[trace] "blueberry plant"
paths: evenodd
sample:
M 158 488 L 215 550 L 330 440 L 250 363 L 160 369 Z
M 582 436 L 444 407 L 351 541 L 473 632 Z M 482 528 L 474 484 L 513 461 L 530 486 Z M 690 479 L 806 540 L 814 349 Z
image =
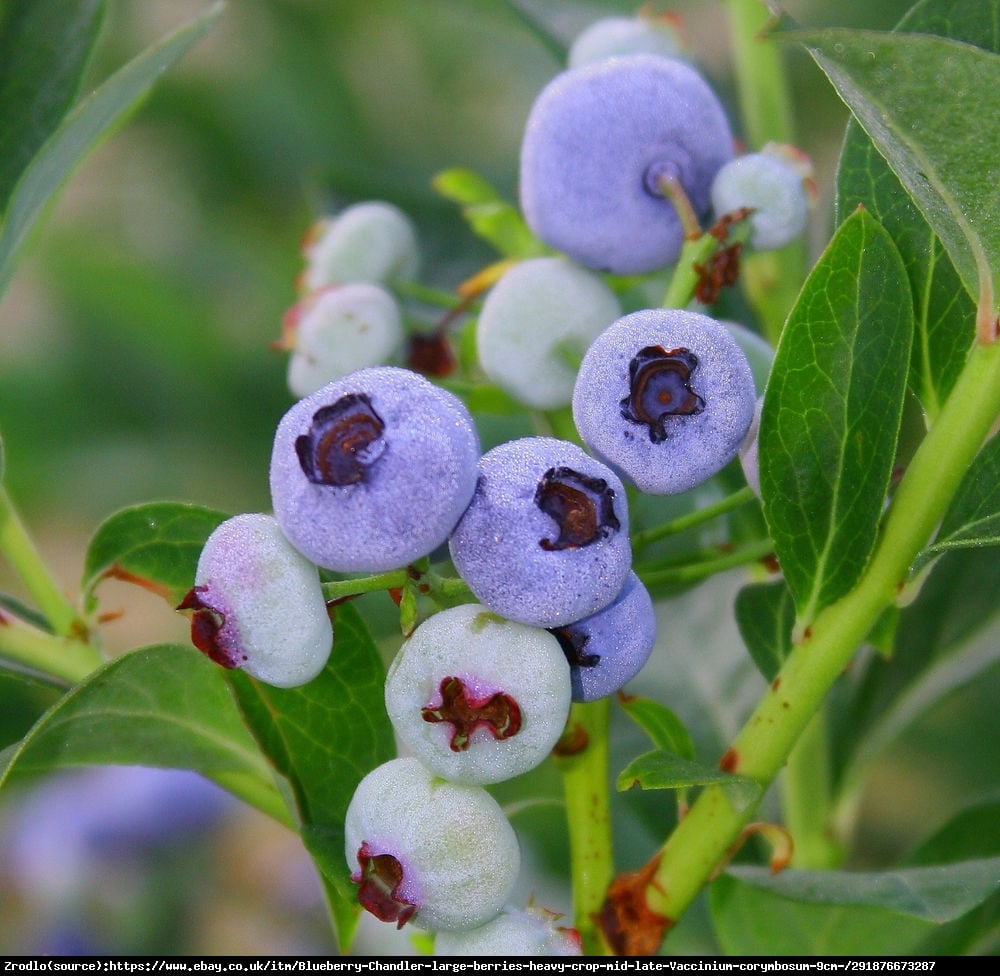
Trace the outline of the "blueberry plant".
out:
M 135 504 L 106 518 L 86 548 L 78 597 L 68 599 L 0 481 L 0 550 L 28 597 L 0 595 L 0 693 L 45 688 L 44 702 L 0 751 L 0 786 L 76 764 L 132 764 L 193 769 L 300 834 L 322 881 L 338 947 L 350 953 L 361 913 L 415 934 L 414 949 L 444 954 L 975 953 L 997 948 L 1000 909 L 1000 780 L 995 767 L 977 770 L 978 789 L 949 797 L 916 845 L 868 864 L 856 830 L 864 790 L 896 791 L 899 806 L 927 804 L 928 796 L 885 785 L 879 754 L 929 712 L 997 679 L 1000 516 L 1000 40 L 998 0 L 919 0 L 893 31 L 809 27 L 755 0 L 728 0 L 736 93 L 722 95 L 675 15 L 649 6 L 631 15 L 598 17 L 573 39 L 560 35 L 535 5 L 508 2 L 509 12 L 560 61 L 525 116 L 515 200 L 467 168 L 437 173 L 433 185 L 494 255 L 463 281 L 436 281 L 424 272 L 420 228 L 400 204 L 366 199 L 316 217 L 277 345 L 288 357 L 288 403 L 270 442 L 269 511 L 224 512 L 185 500 Z M 31 233 L 76 163 L 226 12 L 215 6 L 120 69 L 73 105 L 101 19 L 101 2 L 0 4 L 0 287 L 5 287 Z M 836 213 L 812 218 L 832 232 L 812 254 L 804 235 L 816 194 L 808 159 L 796 145 L 784 55 L 805 49 L 851 111 L 832 188 Z M 110 577 L 144 585 L 190 619 L 190 642 L 144 646 L 106 659 L 101 584 Z M 533 893 L 551 874 L 566 882 L 552 905 Z M 559 821 L 540 844 L 536 826 L 553 807 Z

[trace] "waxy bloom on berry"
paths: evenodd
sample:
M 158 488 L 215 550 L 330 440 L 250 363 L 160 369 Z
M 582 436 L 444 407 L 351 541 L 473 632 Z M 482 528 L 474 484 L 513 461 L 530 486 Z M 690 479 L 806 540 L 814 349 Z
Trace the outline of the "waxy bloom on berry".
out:
M 453 784 L 434 776 L 414 758 L 400 758 L 382 764 L 362 779 L 349 803 L 345 825 L 345 855 L 362 906 L 380 919 L 401 926 L 408 922 L 433 930 L 458 930 L 478 927 L 497 915 L 509 899 L 520 870 L 520 851 L 516 835 L 496 801 L 482 787 Z

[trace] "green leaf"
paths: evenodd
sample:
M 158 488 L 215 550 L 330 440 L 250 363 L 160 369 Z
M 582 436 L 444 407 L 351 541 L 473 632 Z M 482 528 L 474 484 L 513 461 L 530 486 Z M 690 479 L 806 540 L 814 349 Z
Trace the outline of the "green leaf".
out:
M 734 610 L 738 627 L 751 656 L 764 678 L 769 682 L 774 679 L 792 647 L 792 631 L 795 621 L 795 605 L 789 588 L 783 580 L 746 586 L 737 594 Z
M 651 699 L 628 695 L 619 697 L 619 701 L 624 712 L 647 733 L 654 745 L 685 760 L 693 761 L 695 757 L 695 747 L 690 734 L 681 719 L 665 705 Z
M 715 768 L 690 761 L 665 750 L 658 749 L 637 757 L 618 776 L 616 785 L 619 792 L 638 786 L 644 790 L 667 789 L 688 789 L 699 786 L 718 785 L 724 788 L 732 803 L 739 808 L 746 809 L 760 797 L 762 790 L 760 784 L 748 778 L 727 773 Z
M 908 285 L 900 258 L 891 239 L 871 216 L 860 210 L 842 224 L 806 282 L 782 334 L 763 405 L 759 438 L 760 476 L 763 509 L 783 572 L 796 601 L 798 627 L 806 626 L 819 611 L 850 590 L 863 571 L 872 552 L 893 465 L 902 412 L 913 320 Z
M 995 435 L 982 449 L 963 479 L 942 521 L 934 543 L 919 555 L 914 567 L 915 573 L 938 554 L 951 549 L 1000 545 L 1000 435 Z
M 838 793 L 844 797 L 851 794 L 870 763 L 893 741 L 931 708 L 1000 663 L 1000 608 L 995 597 L 1000 588 L 1000 562 L 992 549 L 966 549 L 945 553 L 929 578 L 925 581 L 916 600 L 900 611 L 892 661 L 871 654 L 858 657 L 845 681 L 836 688 L 830 713 Z
M 0 10 L 0 213 L 4 209 L 13 187 L 33 156 L 59 123 L 73 102 L 104 16 L 104 0 L 9 0 Z
M 850 120 L 838 171 L 838 213 L 848 214 L 862 203 L 883 225 L 897 243 L 910 279 L 916 319 L 916 327 L 909 383 L 930 419 L 934 419 L 960 372 L 974 334 L 975 304 L 963 287 L 949 255 L 892 170 L 854 119 Z M 922 0 L 902 20 L 895 31 L 919 32 L 947 37 L 1000 53 L 1000 21 L 995 0 Z
M 101 764 L 142 765 L 196 770 L 281 822 L 290 823 L 287 807 L 277 788 L 271 767 L 244 726 L 221 669 L 192 647 L 162 643 L 131 652 L 102 667 L 63 697 L 37 722 L 15 751 L 0 779 L 0 787 L 23 776 L 60 768 Z
M 227 673 L 246 722 L 264 752 L 290 784 L 302 824 L 302 834 L 326 884 L 342 947 L 350 938 L 344 927 L 358 912 L 355 891 L 349 880 L 350 870 L 344 858 L 344 822 L 348 805 L 360 778 L 395 754 L 393 733 L 384 706 L 385 671 L 376 648 L 357 609 L 347 604 L 338 606 L 334 623 L 334 648 L 326 668 L 316 679 L 298 688 L 280 689 L 267 686 L 238 671 Z
M 0 701 L 4 702 L 0 713 L 0 747 L 5 747 L 20 740 L 43 713 L 57 701 L 64 691 L 37 677 L 16 671 L 0 669 Z
M 717 933 L 726 952 L 739 955 L 904 955 L 942 925 L 962 918 L 1000 889 L 1000 857 L 878 873 L 786 871 L 776 876 L 762 868 L 732 867 L 711 886 L 710 902 Z
M 467 169 L 454 168 L 438 174 L 433 181 L 434 187 L 442 196 L 461 205 L 463 215 L 473 231 L 506 257 L 522 259 L 552 253 L 529 229 L 517 207 L 505 200 L 493 187 L 477 174 Z
M 221 13 L 221 4 L 215 4 L 203 14 L 126 64 L 72 111 L 47 140 L 22 174 L 10 197 L 0 235 L 0 294 L 5 290 L 17 260 L 33 229 L 65 180 L 88 152 L 132 111 L 162 73 L 182 57 L 208 30 Z
M 125 509 L 109 517 L 98 529 L 90 543 L 85 560 L 82 589 L 89 611 L 96 605 L 95 589 L 103 579 L 111 577 L 137 583 L 160 594 L 173 606 L 178 605 L 193 584 L 199 555 L 207 537 L 228 516 L 218 511 L 194 505 L 167 502 L 143 504 Z
M 981 296 L 990 298 L 988 311 L 994 311 L 1000 274 L 1000 182 L 985 175 L 994 173 L 1000 141 L 1000 57 L 981 48 L 944 38 L 918 34 L 832 29 L 792 32 L 787 35 L 803 44 L 821 67 L 943 243 L 970 295 L 978 302 Z

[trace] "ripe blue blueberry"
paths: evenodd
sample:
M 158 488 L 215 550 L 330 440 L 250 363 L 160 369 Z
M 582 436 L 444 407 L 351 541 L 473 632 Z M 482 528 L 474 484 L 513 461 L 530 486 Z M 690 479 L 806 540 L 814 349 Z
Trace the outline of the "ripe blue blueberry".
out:
M 475 495 L 449 541 L 454 566 L 481 603 L 501 616 L 534 626 L 555 627 L 589 615 L 610 603 L 621 590 L 631 566 L 627 503 L 622 483 L 614 472 L 571 442 L 545 437 L 528 437 L 498 445 L 481 458 Z
M 561 258 L 545 257 L 520 262 L 505 273 L 486 297 L 477 325 L 477 347 L 479 362 L 488 377 L 521 403 L 540 409 L 553 409 L 570 404 L 578 362 L 595 337 L 622 313 L 618 299 L 600 277 Z
M 480 927 L 471 930 L 439 933 L 435 938 L 434 956 L 582 956 L 581 937 L 576 930 L 558 925 L 559 916 L 539 908 L 529 907 L 526 911 L 507 906 L 499 916 Z
M 342 286 L 322 288 L 301 300 L 289 313 L 292 350 L 288 367 L 288 385 L 294 395 L 301 398 L 312 393 L 329 382 L 361 368 L 384 364 L 401 348 L 405 337 L 399 306 L 392 294 L 380 286 L 366 283 L 353 283 Z
M 598 338 L 585 355 L 574 392 L 573 415 L 582 440 L 599 457 L 642 490 L 651 494 L 674 494 L 693 488 L 720 470 L 735 457 L 749 427 L 755 403 L 754 379 L 745 355 L 726 327 L 706 315 L 679 309 L 654 309 L 632 313 L 617 321 Z
M 783 247 L 799 237 L 806 228 L 809 204 L 806 188 L 808 169 L 803 173 L 803 154 L 790 155 L 787 148 L 771 146 L 758 153 L 750 153 L 729 161 L 717 173 L 711 187 L 711 201 L 716 214 L 720 216 L 745 208 L 754 209 L 750 219 L 752 246 L 759 250 L 771 250 Z
M 663 193 L 663 180 L 678 180 L 698 215 L 708 214 L 711 185 L 718 169 L 732 157 L 732 133 L 719 99 L 695 69 L 683 62 L 648 53 L 597 62 L 563 72 L 544 89 L 531 109 L 521 150 L 521 203 L 527 223 L 543 241 L 587 267 L 624 274 L 648 272 L 672 264 L 680 254 L 684 233 L 678 213 Z
M 685 56 L 685 45 L 681 34 L 679 20 L 675 14 L 654 13 L 643 8 L 633 17 L 613 16 L 597 20 L 580 33 L 571 43 L 568 53 L 568 67 L 575 68 L 590 63 L 634 54 L 645 53 L 676 58 Z
M 762 336 L 736 321 L 723 320 L 722 324 L 726 327 L 738 344 L 746 357 L 752 373 L 757 393 L 762 394 L 767 382 L 774 359 L 775 350 Z
M 294 687 L 308 682 L 322 670 L 332 650 L 333 634 L 316 566 L 308 561 L 286 540 L 273 516 L 262 514 L 242 514 L 224 521 L 208 537 L 200 555 L 194 585 L 177 609 L 191 612 L 192 643 L 225 668 L 241 668 L 261 681 L 280 687 Z
M 303 249 L 307 264 L 299 283 L 301 292 L 308 293 L 327 286 L 355 282 L 390 284 L 414 278 L 419 266 L 419 252 L 415 228 L 409 217 L 394 205 L 380 201 L 366 201 L 348 207 L 332 218 L 324 218 L 317 222 L 306 236 Z
M 498 783 L 535 767 L 546 758 L 563 732 L 570 705 L 570 671 L 558 640 L 544 630 L 503 619 L 474 603 L 440 611 L 424 621 L 405 642 L 389 668 L 385 688 L 386 708 L 400 741 L 431 771 L 449 781 L 472 784 Z
M 361 906 L 383 921 L 394 922 L 400 927 L 410 920 L 419 927 L 437 930 L 474 929 L 498 915 L 511 895 L 520 870 L 520 848 L 512 827 L 496 801 L 483 787 L 453 784 L 436 777 L 413 758 L 399 758 L 379 766 L 363 778 L 349 803 L 345 823 L 345 853 Z
M 476 484 L 479 441 L 471 416 L 459 399 L 409 370 L 385 366 L 363 369 L 331 383 L 295 404 L 280 421 L 274 441 L 270 472 L 272 502 L 276 518 L 292 544 L 317 565 L 336 571 L 380 572 L 406 565 L 432 551 L 445 541 L 472 496 Z
M 638 673 L 648 660 L 656 640 L 656 620 L 651 596 L 635 573 L 630 573 L 621 593 L 609 606 L 591 616 L 552 630 L 562 646 L 570 666 L 574 701 L 587 702 L 614 694 Z

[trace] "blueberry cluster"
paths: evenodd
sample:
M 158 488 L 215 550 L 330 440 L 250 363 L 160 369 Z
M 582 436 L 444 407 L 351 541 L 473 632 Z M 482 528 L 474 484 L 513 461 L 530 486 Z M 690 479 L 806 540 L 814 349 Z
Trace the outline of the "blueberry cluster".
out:
M 627 489 L 661 495 L 690 491 L 752 448 L 751 425 L 771 353 L 753 332 L 687 308 L 642 308 L 625 313 L 609 275 L 662 271 L 678 259 L 694 218 L 753 215 L 753 246 L 781 247 L 803 224 L 802 174 L 773 152 L 733 159 L 733 137 L 719 99 L 693 66 L 677 56 L 674 21 L 601 21 L 581 40 L 571 66 L 544 89 L 529 116 L 521 157 L 521 202 L 527 224 L 557 254 L 517 261 L 492 285 L 478 309 L 471 381 L 492 383 L 535 414 L 572 408 L 573 440 L 542 434 L 507 440 L 484 452 L 469 408 L 445 384 L 391 363 L 406 334 L 392 286 L 417 272 L 416 239 L 408 218 L 386 203 L 360 204 L 321 224 L 307 240 L 301 300 L 288 317 L 289 382 L 298 399 L 277 425 L 269 467 L 273 515 L 236 516 L 209 538 L 183 609 L 192 613 L 192 641 L 219 663 L 283 687 L 310 681 L 325 665 L 333 640 L 320 574 L 428 574 L 432 563 L 453 569 L 451 596 L 412 627 L 388 670 L 384 702 L 404 755 L 365 775 L 347 811 L 345 854 L 361 905 L 381 920 L 439 931 L 439 951 L 579 953 L 579 939 L 539 911 L 522 912 L 508 904 L 519 872 L 518 838 L 486 787 L 538 767 L 562 737 L 572 705 L 614 695 L 642 669 L 656 644 L 654 602 L 633 567 Z

